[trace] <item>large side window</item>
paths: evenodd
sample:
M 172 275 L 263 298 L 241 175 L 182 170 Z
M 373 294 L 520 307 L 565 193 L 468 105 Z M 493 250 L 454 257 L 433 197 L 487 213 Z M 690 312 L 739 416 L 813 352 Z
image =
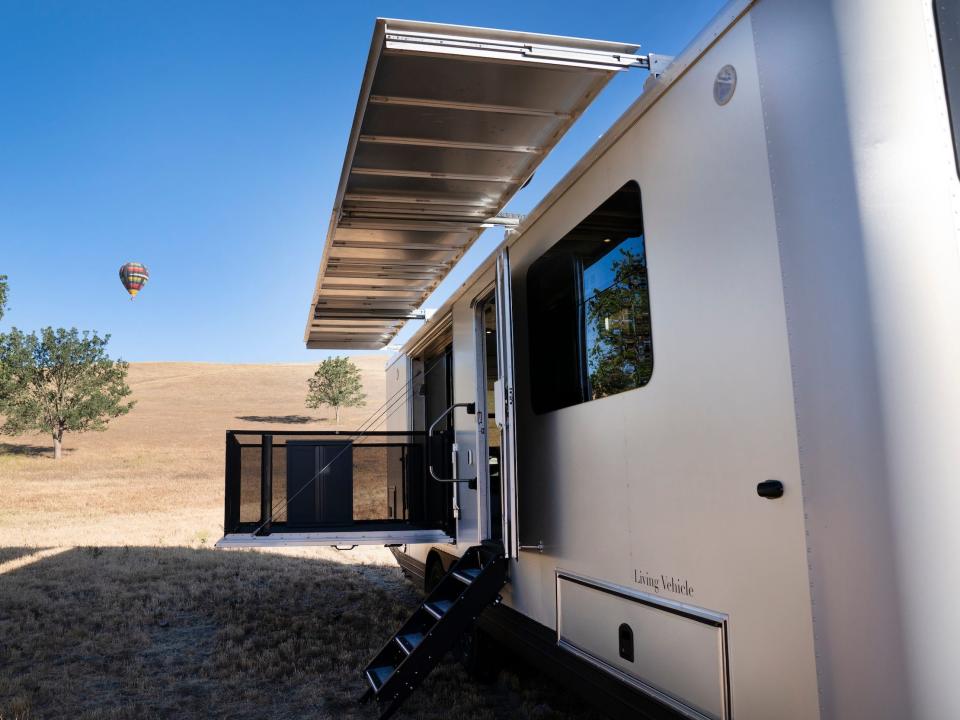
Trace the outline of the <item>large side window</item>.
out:
M 934 0 L 934 7 L 944 80 L 953 135 L 956 162 L 960 173 L 960 4 L 955 0 Z
M 641 387 L 649 382 L 654 368 L 647 269 L 640 189 L 633 180 L 622 187 L 540 257 L 530 267 L 527 276 L 530 376 L 534 412 L 543 413 Z

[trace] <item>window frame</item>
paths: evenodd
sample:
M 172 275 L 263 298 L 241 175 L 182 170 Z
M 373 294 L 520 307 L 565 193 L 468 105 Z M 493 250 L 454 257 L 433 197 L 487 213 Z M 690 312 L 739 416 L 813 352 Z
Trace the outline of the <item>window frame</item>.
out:
M 944 42 L 944 26 L 947 18 L 941 15 L 941 5 L 946 5 L 945 0 L 932 0 L 932 7 L 940 64 L 952 141 L 954 150 L 955 169 L 960 179 L 960 7 L 956 7 L 951 10 L 946 10 L 942 12 L 953 12 L 953 29 L 958 35 L 948 39 L 952 44 L 948 47 Z M 952 56 L 954 63 L 948 65 L 947 56 Z
M 647 236 L 643 205 L 643 194 L 639 181 L 631 178 L 621 185 L 535 258 L 526 268 L 528 373 L 531 407 L 534 413 L 539 416 L 644 388 L 652 381 L 655 366 L 649 274 Z M 586 271 L 618 248 L 638 237 L 642 242 L 644 275 L 643 288 L 647 319 L 643 323 L 649 355 L 648 368 L 637 385 L 598 397 L 593 397 L 594 382 L 591 378 L 589 336 L 587 309 L 591 299 L 586 296 Z M 625 235 L 606 253 L 593 258 L 588 266 L 584 262 L 589 256 L 569 251 L 577 270 L 566 279 L 573 284 L 566 288 L 577 301 L 572 304 L 577 308 L 570 314 L 571 320 L 575 315 L 577 328 L 568 327 L 564 330 L 577 340 L 570 344 L 576 346 L 576 358 L 570 360 L 567 367 L 570 377 L 579 376 L 579 387 L 557 391 L 561 384 L 554 379 L 554 392 L 541 392 L 548 382 L 542 378 L 543 361 L 538 362 L 539 342 L 534 327 L 544 315 L 549 306 L 534 298 L 533 293 L 544 284 L 538 274 L 538 262 L 550 262 L 547 258 L 562 262 L 566 254 L 556 251 L 566 240 L 573 244 L 572 235 L 627 189 L 636 194 L 637 223 L 640 232 Z M 565 328 L 551 325 L 552 334 L 560 336 Z M 547 274 L 547 281 L 564 274 L 555 270 L 553 274 Z M 543 403 L 543 398 L 558 396 L 560 400 Z M 562 306 L 571 307 L 568 299 Z M 578 394 L 580 399 L 571 399 Z

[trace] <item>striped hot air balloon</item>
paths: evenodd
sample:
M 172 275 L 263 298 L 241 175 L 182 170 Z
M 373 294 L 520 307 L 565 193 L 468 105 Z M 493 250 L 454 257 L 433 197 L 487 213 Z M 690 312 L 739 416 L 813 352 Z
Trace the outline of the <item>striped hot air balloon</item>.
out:
M 147 269 L 143 264 L 136 262 L 128 262 L 121 267 L 119 271 L 119 276 L 125 288 L 130 295 L 132 300 L 142 288 L 149 278 L 149 273 Z

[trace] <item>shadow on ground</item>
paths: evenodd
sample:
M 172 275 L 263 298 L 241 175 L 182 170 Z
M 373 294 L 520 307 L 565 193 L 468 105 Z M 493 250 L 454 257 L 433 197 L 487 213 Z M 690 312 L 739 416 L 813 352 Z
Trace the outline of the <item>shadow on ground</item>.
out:
M 28 548 L 24 547 L 4 547 L 0 546 L 0 565 L 41 552 L 48 548 L 32 547 Z
M 419 601 L 419 594 L 395 566 L 346 564 L 329 560 L 251 552 L 155 547 L 95 548 L 72 548 L 0 574 L 0 718 L 283 717 L 376 718 L 376 707 L 356 702 L 366 689 L 360 671 Z M 492 687 L 474 684 L 449 657 L 426 681 L 395 717 L 429 720 L 454 717 L 539 719 L 595 717 L 563 690 L 528 668 L 511 666 Z M 7 556 L 23 557 L 27 549 L 11 548 Z
M 328 418 L 315 418 L 303 415 L 246 415 L 244 416 L 237 416 L 236 419 L 247 422 L 270 424 L 306 424 L 312 422 L 322 422 Z
M 6 454 L 11 455 L 40 457 L 38 456 L 54 457 L 54 451 L 52 445 L 17 444 L 13 443 L 0 443 L 0 455 Z M 65 455 L 73 452 L 73 448 L 63 448 L 61 452 Z

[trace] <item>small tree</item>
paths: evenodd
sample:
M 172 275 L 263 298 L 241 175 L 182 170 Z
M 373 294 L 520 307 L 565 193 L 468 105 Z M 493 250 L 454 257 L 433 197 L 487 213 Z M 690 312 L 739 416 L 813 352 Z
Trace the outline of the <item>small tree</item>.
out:
M 0 319 L 2 319 L 7 308 L 8 287 L 7 276 L 5 275 L 0 275 Z
M 47 327 L 38 335 L 34 333 L 27 334 L 15 328 L 9 333 L 0 335 L 0 413 L 6 417 L 0 433 L 14 435 L 29 431 L 47 432 L 53 437 L 55 458 L 60 459 L 64 432 L 104 431 L 110 419 L 127 413 L 134 405 L 134 401 L 123 401 L 132 392 L 126 383 L 128 364 L 120 360 L 114 361 L 105 352 L 110 335 L 100 337 L 94 332 L 79 332 L 75 329 L 55 329 Z
M 346 357 L 332 357 L 321 362 L 313 377 L 308 379 L 309 391 L 305 402 L 308 408 L 317 408 L 324 405 L 334 408 L 336 415 L 336 425 L 340 423 L 340 407 L 359 407 L 365 405 L 366 396 L 362 389 L 362 382 L 359 368 Z

